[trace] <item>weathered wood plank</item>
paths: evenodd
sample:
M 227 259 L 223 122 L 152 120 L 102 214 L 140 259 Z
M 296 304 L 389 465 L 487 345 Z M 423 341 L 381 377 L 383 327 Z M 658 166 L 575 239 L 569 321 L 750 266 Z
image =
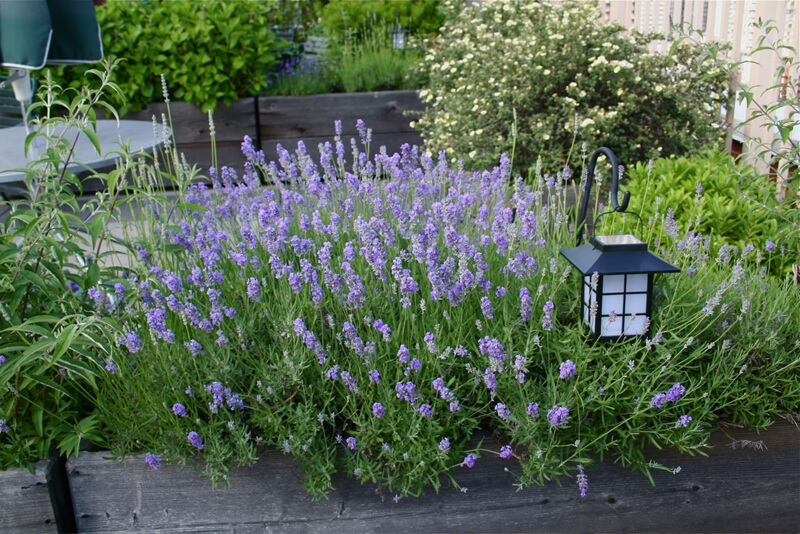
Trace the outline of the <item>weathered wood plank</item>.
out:
M 234 141 L 240 142 L 245 134 L 254 138 L 256 134 L 256 128 L 253 98 L 244 98 L 233 102 L 230 108 L 220 104 L 214 114 L 214 122 L 217 142 Z M 184 102 L 170 102 L 170 108 L 173 132 L 175 138 L 179 144 L 202 143 L 210 143 L 208 115 L 198 107 Z M 154 103 L 140 111 L 126 115 L 124 119 L 151 121 L 154 115 L 160 123 L 162 115 L 166 115 L 166 103 Z
M 413 132 L 410 123 L 414 118 L 403 115 L 404 111 L 420 111 L 425 108 L 418 96 L 418 91 L 384 91 L 386 92 L 333 94 L 290 97 L 261 97 L 259 101 L 261 133 L 262 140 L 326 136 L 334 137 L 334 120 L 342 120 L 344 135 L 356 135 L 355 121 L 360 118 L 376 134 L 382 133 Z
M 315 163 L 319 165 L 319 144 L 327 142 L 334 144 L 333 133 L 329 135 L 307 136 L 300 138 L 266 139 L 262 140 L 262 148 L 268 161 L 278 159 L 277 148 L 278 144 L 293 154 L 297 148 L 298 141 L 303 141 L 309 154 Z M 374 133 L 370 145 L 370 156 L 372 157 L 379 152 L 381 146 L 386 146 L 388 154 L 398 153 L 405 142 L 411 145 L 422 145 L 422 136 L 416 132 L 392 132 L 390 133 Z M 351 139 L 356 139 L 360 153 L 366 150 L 357 136 L 343 134 L 342 138 L 345 146 L 345 158 L 351 165 L 352 161 Z
M 53 532 L 57 531 L 54 512 L 51 504 L 46 477 L 47 460 L 35 463 L 35 475 L 24 469 L 13 468 L 0 472 L 0 532 L 11 532 L 20 534 Z
M 591 487 L 587 497 L 581 500 L 573 479 L 519 492 L 512 488 L 514 464 L 492 455 L 480 459 L 475 468 L 457 473 L 458 482 L 470 489 L 465 493 L 446 487 L 440 493 L 393 502 L 392 496 L 338 475 L 334 481 L 337 488 L 326 501 L 312 502 L 304 492 L 299 467 L 278 452 L 265 454 L 257 465 L 236 470 L 229 490 L 211 490 L 209 482 L 190 470 L 181 471 L 169 465 L 155 472 L 147 467 L 142 457 L 132 457 L 127 464 L 102 459 L 103 453 L 85 453 L 69 462 L 68 468 L 80 532 L 199 532 L 278 532 L 447 531 L 451 532 L 646 531 L 763 531 L 786 532 L 800 530 L 796 509 L 800 501 L 800 433 L 794 426 L 780 422 L 760 436 L 742 431 L 717 432 L 711 442 L 716 446 L 709 458 L 681 456 L 672 451 L 651 451 L 652 459 L 682 468 L 679 474 L 655 472 L 656 487 L 652 487 L 643 475 L 606 463 L 587 469 Z M 760 451 L 728 447 L 733 439 L 763 440 L 768 450 Z

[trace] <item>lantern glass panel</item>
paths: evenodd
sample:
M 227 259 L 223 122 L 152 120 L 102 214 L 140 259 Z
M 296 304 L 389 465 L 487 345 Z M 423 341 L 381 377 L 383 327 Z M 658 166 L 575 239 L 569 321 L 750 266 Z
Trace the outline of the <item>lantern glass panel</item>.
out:
M 624 335 L 645 335 L 646 315 L 637 315 L 635 316 L 629 316 L 624 318 Z
M 627 274 L 626 291 L 629 292 L 647 292 L 648 274 Z
M 587 319 L 587 312 L 584 312 L 584 322 L 601 337 L 613 337 L 639 335 L 645 334 L 645 328 L 648 317 L 649 275 L 636 273 L 624 275 L 605 275 L 600 277 L 600 287 L 602 291 L 598 313 L 600 324 L 599 333 L 594 327 L 594 323 Z M 588 302 L 590 306 L 593 298 L 590 292 Z M 584 277 L 585 281 L 591 277 Z
M 624 289 L 625 279 L 625 275 L 607 275 L 603 277 L 603 294 L 616 293 L 623 293 Z
M 619 336 L 622 334 L 623 322 L 623 318 L 617 315 L 612 322 L 610 316 L 602 316 L 601 321 L 600 336 L 603 337 Z

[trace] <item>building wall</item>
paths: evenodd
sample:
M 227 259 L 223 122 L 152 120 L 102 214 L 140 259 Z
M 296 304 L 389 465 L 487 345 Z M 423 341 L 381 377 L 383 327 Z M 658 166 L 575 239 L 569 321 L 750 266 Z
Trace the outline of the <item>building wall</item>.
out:
M 643 32 L 658 32 L 667 33 L 672 23 L 689 22 L 694 28 L 702 31 L 706 40 L 726 41 L 732 44 L 730 59 L 737 61 L 752 60 L 757 63 L 743 65 L 739 75 L 741 83 L 756 87 L 753 95 L 764 105 L 774 104 L 778 98 L 778 88 L 768 89 L 776 84 L 776 71 L 782 64 L 781 58 L 771 51 L 752 52 L 757 47 L 760 31 L 753 25 L 759 21 L 776 21 L 779 33 L 773 35 L 796 50 L 800 50 L 800 0 L 597 0 L 604 18 Z M 746 151 L 748 140 L 758 136 L 765 142 L 773 142 L 777 133 L 760 123 L 754 121 L 737 129 L 732 139 L 743 143 Z M 736 126 L 746 120 L 752 110 L 741 104 L 737 104 L 734 109 L 721 113 Z M 661 41 L 652 45 L 653 50 L 667 53 L 672 42 Z M 800 141 L 800 128 L 796 128 L 792 135 L 795 140 Z M 800 80 L 790 80 L 790 84 L 800 84 Z

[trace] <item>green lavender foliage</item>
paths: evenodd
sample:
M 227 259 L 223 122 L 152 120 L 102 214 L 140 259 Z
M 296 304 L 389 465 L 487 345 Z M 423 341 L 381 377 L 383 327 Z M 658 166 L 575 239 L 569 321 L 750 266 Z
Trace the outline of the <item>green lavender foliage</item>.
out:
M 116 319 L 126 333 L 138 333 L 144 345 L 115 355 L 118 373 L 104 375 L 96 401 L 116 456 L 143 451 L 174 463 L 196 462 L 215 483 L 229 480 L 231 466 L 252 463 L 263 446 L 291 454 L 305 470 L 305 485 L 313 496 L 327 494 L 335 471 L 378 484 L 399 495 L 415 495 L 448 481 L 456 486 L 467 457 L 497 454 L 497 449 L 473 442 L 476 429 L 494 431 L 501 444 L 512 446 L 521 486 L 545 482 L 607 457 L 644 472 L 674 468 L 650 461 L 646 446 L 671 447 L 690 454 L 703 454 L 713 425 L 720 418 L 753 428 L 766 428 L 778 414 L 796 413 L 800 405 L 799 287 L 764 275 L 746 257 L 755 253 L 724 248 L 712 256 L 707 239 L 673 222 L 661 206 L 641 234 L 658 254 L 682 268 L 681 274 L 657 277 L 653 320 L 647 338 L 615 342 L 594 342 L 578 323 L 579 283 L 558 252 L 574 245 L 575 210 L 567 206 L 565 176 L 535 176 L 531 185 L 509 180 L 507 158 L 492 172 L 472 174 L 410 150 L 397 158 L 349 163 L 334 154 L 317 168 L 302 151 L 270 167 L 252 151 L 250 164 L 261 169 L 274 185 L 260 190 L 251 169 L 242 184 L 225 170 L 212 191 L 183 182 L 177 199 L 161 198 L 156 190 L 142 198 L 129 238 L 147 253 L 131 266 L 140 285 Z M 454 244 L 449 225 L 481 251 L 491 291 L 468 290 L 458 305 L 432 298 L 429 267 L 409 258 L 412 241 L 431 219 L 439 225 L 430 244 L 445 260 Z M 306 260 L 324 284 L 320 253 L 327 241 L 335 272 L 339 274 L 348 241 L 356 244 L 351 266 L 364 284 L 363 303 L 357 307 L 325 287 L 319 300 L 307 285 L 293 290 L 279 264 L 298 272 Z M 368 262 L 363 228 L 384 219 L 398 239 L 390 244 L 384 227 L 376 238 L 386 249 L 388 267 L 398 256 L 420 287 L 404 308 L 398 283 L 379 277 Z M 201 317 L 230 306 L 237 313 L 208 331 L 182 311 L 165 311 L 163 324 L 155 325 L 147 314 L 166 305 L 151 300 L 155 290 L 197 307 Z M 203 247 L 210 225 L 225 234 L 216 268 L 223 274 L 211 293 L 187 282 L 197 268 L 204 273 Z M 512 251 L 529 253 L 539 267 L 519 280 L 494 236 L 506 236 Z M 366 363 L 342 329 L 348 321 L 364 343 L 374 342 L 375 352 Z M 308 241 L 309 250 L 270 245 L 284 223 L 289 234 Z M 679 383 L 686 387 L 685 395 L 656 409 L 650 400 Z M 396 386 L 413 380 L 420 396 L 416 405 L 398 398 Z M 494 363 L 482 348 L 487 339 L 500 343 L 509 359 Z M 435 385 L 439 377 L 462 408 L 451 412 Z M 556 406 L 570 409 L 566 424 L 555 426 L 546 416 Z M 401 343 L 421 362 L 419 372 L 397 357 Z M 523 221 L 534 222 L 540 241 L 519 238 Z M 458 217 L 442 218 L 448 207 L 463 200 L 469 204 Z M 562 379 L 559 367 L 569 359 L 576 364 L 576 374 Z M 410 221 L 389 213 L 416 205 L 417 214 Z M 530 291 L 530 317 L 521 316 L 522 290 Z M 214 381 L 229 390 L 213 408 Z M 374 328 L 376 318 L 391 326 L 389 340 Z M 340 376 L 346 369 L 359 386 L 355 391 Z M 307 228 L 316 211 L 325 230 Z M 193 431 L 204 441 L 201 450 L 187 438 Z M 264 216 L 272 201 L 282 216 Z M 480 268 L 462 257 L 459 270 Z M 483 296 L 492 302 L 492 318 L 484 312 Z M 420 413 L 422 403 L 431 404 L 432 417 Z M 488 371 L 495 371 L 496 388 L 489 388 Z M 386 410 L 380 419 L 374 413 L 375 402 Z M 369 380 L 372 369 L 380 372 L 380 383 Z M 163 341 L 166 330 L 175 334 L 171 343 Z M 303 328 L 313 335 L 313 343 L 303 339 Z M 318 361 L 320 347 L 327 353 L 323 364 Z M 515 223 L 504 219 L 516 208 Z M 626 219 L 611 219 L 617 230 Z M 329 378 L 334 364 L 340 377 Z M 178 290 L 173 275 L 184 282 Z M 538 416 L 528 407 L 538 403 Z

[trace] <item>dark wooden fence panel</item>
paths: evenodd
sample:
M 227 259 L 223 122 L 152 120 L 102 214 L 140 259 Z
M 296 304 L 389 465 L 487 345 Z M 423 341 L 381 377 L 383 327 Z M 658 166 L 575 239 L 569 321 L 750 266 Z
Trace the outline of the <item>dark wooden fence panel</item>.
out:
M 47 461 L 41 461 L 35 464 L 35 474 L 31 474 L 28 470 L 12 468 L 5 471 L 0 471 L 0 532 L 20 534 L 27 534 L 56 532 L 57 528 L 46 477 Z
M 319 152 L 317 147 L 320 142 L 332 141 L 335 134 L 334 121 L 342 120 L 343 137 L 346 147 L 346 158 L 350 160 L 350 137 L 357 136 L 356 121 L 361 118 L 367 127 L 373 129 L 373 137 L 370 148 L 371 155 L 377 153 L 382 144 L 390 154 L 398 152 L 403 143 L 422 145 L 422 137 L 409 125 L 415 117 L 406 115 L 404 111 L 417 112 L 425 109 L 416 91 L 387 91 L 385 92 L 332 94 L 295 97 L 260 97 L 259 102 L 259 120 L 262 144 L 267 159 L 275 159 L 277 155 L 275 148 L 278 143 L 293 152 L 299 140 L 304 141 L 309 154 L 318 162 Z
M 205 532 L 434 532 L 670 531 L 675 532 L 715 531 L 738 532 L 752 531 L 791 532 L 800 529 L 797 512 L 800 501 L 800 431 L 790 424 L 780 423 L 761 435 L 732 429 L 716 433 L 712 441 L 715 447 L 708 458 L 683 456 L 670 451 L 650 451 L 652 459 L 681 468 L 680 473 L 654 472 L 655 488 L 642 475 L 608 463 L 587 468 L 591 488 L 586 498 L 580 498 L 574 478 L 518 492 L 513 488 L 515 464 L 486 454 L 473 469 L 463 469 L 456 473 L 457 481 L 468 488 L 465 494 L 446 486 L 440 493 L 394 501 L 393 496 L 372 485 L 363 485 L 339 475 L 333 480 L 337 488 L 326 501 L 312 502 L 303 491 L 301 470 L 287 457 L 269 452 L 254 466 L 235 470 L 229 490 L 212 490 L 208 480 L 191 471 L 168 466 L 153 472 L 140 456 L 129 459 L 127 463 L 103 460 L 103 453 L 84 453 L 68 465 L 79 531 L 86 532 Z M 763 441 L 765 451 L 729 446 L 735 440 Z
M 277 143 L 293 153 L 299 140 L 304 141 L 310 155 L 318 162 L 319 152 L 317 147 L 320 142 L 333 141 L 335 120 L 342 120 L 347 159 L 351 160 L 349 139 L 357 135 L 356 120 L 363 119 L 367 127 L 373 130 L 372 154 L 376 153 L 383 144 L 389 153 L 398 152 L 404 143 L 421 145 L 422 137 L 409 126 L 414 117 L 404 115 L 404 111 L 421 111 L 424 107 L 415 91 L 387 91 L 385 92 L 333 94 L 296 97 L 259 97 L 257 116 L 254 98 L 247 98 L 234 102 L 231 107 L 220 106 L 214 114 L 218 166 L 227 165 L 241 171 L 245 162 L 240 149 L 244 135 L 249 135 L 255 142 L 259 139 L 268 161 L 277 159 Z M 174 133 L 179 152 L 184 154 L 189 164 L 197 164 L 204 174 L 212 162 L 208 117 L 198 107 L 181 102 L 171 102 L 170 108 Z M 124 118 L 151 121 L 154 115 L 159 122 L 166 114 L 166 103 L 157 103 Z

